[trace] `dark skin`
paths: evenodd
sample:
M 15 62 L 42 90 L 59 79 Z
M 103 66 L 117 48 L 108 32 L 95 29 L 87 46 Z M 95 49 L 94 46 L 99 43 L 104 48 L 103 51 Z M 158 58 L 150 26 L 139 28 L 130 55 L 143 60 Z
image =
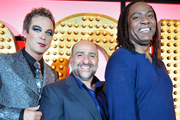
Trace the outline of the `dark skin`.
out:
M 128 21 L 129 37 L 131 41 L 134 45 L 135 47 L 135 51 L 139 53 L 143 53 L 146 54 L 146 59 L 147 57 L 152 64 L 152 60 L 150 52 L 150 45 L 151 39 L 155 33 L 156 29 L 156 23 L 153 11 L 151 7 L 145 3 L 143 2 L 138 2 L 134 4 L 133 4 L 130 9 L 128 17 Z

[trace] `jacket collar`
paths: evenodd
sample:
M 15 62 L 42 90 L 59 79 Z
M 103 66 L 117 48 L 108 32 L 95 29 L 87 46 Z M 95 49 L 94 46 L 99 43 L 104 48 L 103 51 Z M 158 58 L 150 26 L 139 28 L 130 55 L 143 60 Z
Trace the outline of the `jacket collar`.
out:
M 77 82 L 73 76 L 72 73 L 66 78 L 66 85 L 69 86 L 69 91 L 82 103 L 91 114 L 94 118 L 94 119 L 99 120 L 101 119 L 96 106 L 94 102 L 90 96 L 85 89 L 81 89 Z
M 20 50 L 14 54 L 12 56 L 12 60 L 13 58 L 14 62 L 12 62 L 11 67 L 12 65 L 12 68 L 17 75 L 19 76 L 26 85 L 27 86 L 31 89 L 38 95 L 39 95 L 36 85 L 36 83 L 35 83 L 33 74 L 26 60 L 23 55 L 22 50 L 22 49 Z

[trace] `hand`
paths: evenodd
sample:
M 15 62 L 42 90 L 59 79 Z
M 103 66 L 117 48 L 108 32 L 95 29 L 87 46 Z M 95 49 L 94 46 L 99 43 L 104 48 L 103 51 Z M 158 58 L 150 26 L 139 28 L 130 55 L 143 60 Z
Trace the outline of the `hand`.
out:
M 38 110 L 40 106 L 39 105 L 35 107 L 30 107 L 25 109 L 24 112 L 24 120 L 40 120 L 42 115 L 42 112 L 40 111 L 36 111 Z

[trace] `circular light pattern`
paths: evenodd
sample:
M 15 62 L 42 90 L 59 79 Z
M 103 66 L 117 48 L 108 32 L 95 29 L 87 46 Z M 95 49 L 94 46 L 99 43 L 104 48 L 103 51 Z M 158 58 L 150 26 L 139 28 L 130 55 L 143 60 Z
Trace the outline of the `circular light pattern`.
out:
M 79 13 L 81 14 L 77 14 L 69 16 L 61 20 L 56 23 L 55 32 L 54 37 L 53 35 L 53 40 L 50 47 L 47 51 L 45 55 L 44 53 L 45 62 L 51 66 L 59 73 L 59 78 L 61 79 L 66 77 L 67 70 L 72 47 L 77 42 L 81 40 L 87 40 L 92 42 L 102 47 L 106 52 L 109 57 L 113 52 L 114 52 L 116 44 L 117 30 L 117 20 L 108 16 L 103 15 L 99 14 L 85 13 Z
M 12 33 L 3 22 L 0 21 L 0 53 L 13 53 L 17 51 L 17 43 L 16 43 L 14 35 Z
M 176 118 L 180 120 L 180 65 L 179 67 L 180 61 L 180 31 L 179 33 L 180 27 L 179 29 L 180 20 L 176 20 L 162 19 L 161 22 L 161 57 L 166 66 L 167 69 L 171 79 L 173 83 L 174 88 L 173 89 L 173 93 L 175 108 L 176 114 Z

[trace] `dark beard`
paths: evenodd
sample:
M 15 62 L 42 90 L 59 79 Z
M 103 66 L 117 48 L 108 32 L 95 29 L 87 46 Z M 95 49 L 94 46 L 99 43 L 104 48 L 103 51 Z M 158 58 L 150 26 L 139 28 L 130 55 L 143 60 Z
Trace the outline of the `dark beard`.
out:
M 82 76 L 79 70 L 80 69 L 76 69 L 80 66 L 83 65 L 88 65 L 93 68 L 94 68 L 94 65 L 92 64 L 88 64 L 80 63 L 76 66 L 78 67 L 74 70 L 73 69 L 73 74 L 74 72 L 75 76 L 83 80 L 88 80 L 94 75 L 96 71 L 92 71 L 89 76 L 85 78 L 85 77 Z

